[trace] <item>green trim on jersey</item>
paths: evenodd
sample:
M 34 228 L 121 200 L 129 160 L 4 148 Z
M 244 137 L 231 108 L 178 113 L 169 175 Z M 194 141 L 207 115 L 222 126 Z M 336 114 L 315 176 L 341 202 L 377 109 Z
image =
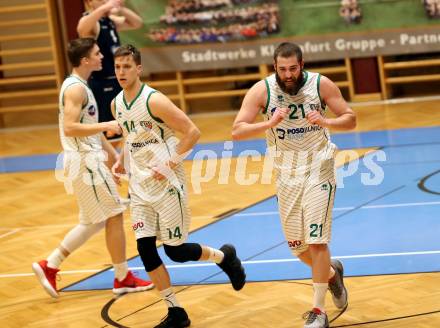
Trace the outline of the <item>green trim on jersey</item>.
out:
M 69 77 L 67 78 L 72 77 L 76 79 L 83 84 L 88 88 L 89 88 L 89 85 L 86 83 L 88 82 L 86 82 L 79 77 L 75 75 L 72 74 L 68 76 Z
M 297 95 L 301 88 L 304 87 L 304 86 L 306 83 L 308 79 L 308 71 L 304 70 L 303 69 L 302 73 L 305 77 L 302 82 L 300 86 L 298 88 L 296 93 L 294 94 Z
M 109 185 L 108 184 L 104 175 L 99 167 L 98 166 L 98 171 L 102 178 L 110 194 L 113 196 L 112 192 Z
M 96 187 L 94 181 L 93 171 L 86 167 L 86 168 L 91 176 L 91 180 L 94 193 L 97 201 L 99 202 L 99 199 L 97 194 Z
M 78 137 L 74 137 L 74 140 L 77 146 L 77 147 L 78 152 L 80 148 L 79 145 L 77 138 Z
M 274 128 L 270 128 L 271 131 L 274 137 L 275 149 L 276 150 L 278 150 L 277 139 L 277 137 L 273 129 Z
M 175 188 L 176 189 L 179 202 L 181 215 L 182 228 L 183 230 L 184 219 L 183 210 L 181 200 L 180 191 Z
M 271 98 L 270 92 L 270 88 L 269 83 L 267 80 L 267 78 L 265 78 L 264 81 L 265 81 L 265 85 L 267 90 L 267 98 L 265 107 L 262 113 L 265 114 L 266 114 L 268 115 L 268 121 L 270 118 L 269 116 L 267 113 L 267 111 L 270 101 L 270 96 Z M 274 130 L 273 132 L 273 128 L 270 128 L 271 131 L 274 136 L 275 148 L 277 151 L 277 145 L 276 138 L 277 140 Z
M 116 107 L 116 98 L 114 98 L 112 102 L 113 102 L 114 115 L 114 119 L 118 118 L 117 117 L 117 113 L 118 115 Z
M 324 101 L 322 99 L 320 93 L 320 83 L 321 75 L 322 74 L 318 73 L 317 84 L 317 93 L 320 100 L 321 107 L 324 111 L 326 106 L 326 105 Z
M 159 126 L 156 126 L 159 128 L 161 136 L 161 138 L 165 145 L 167 149 L 169 155 L 171 156 L 171 152 L 170 151 L 167 143 L 166 142 L 164 135 L 164 129 Z
M 83 80 L 77 76 L 71 74 L 69 77 L 72 77 L 76 79 L 81 83 L 88 89 L 91 91 L 91 90 L 88 84 Z M 86 90 L 86 96 L 87 96 L 85 104 L 82 105 L 82 109 L 84 109 L 89 101 L 88 94 Z M 64 105 L 64 92 L 63 94 L 63 107 Z M 76 83 L 72 83 L 69 87 L 74 84 Z
M 267 98 L 265 107 L 262 113 L 265 114 L 267 111 L 270 101 L 270 89 L 267 79 L 268 78 L 264 79 L 267 91 Z
M 135 102 L 140 96 L 143 90 L 145 85 L 143 83 L 142 85 L 136 96 L 134 98 L 130 103 L 131 104 L 127 104 L 127 100 L 126 102 L 124 91 L 122 95 L 123 97 L 123 102 L 127 110 L 130 110 L 132 106 Z
M 159 118 L 154 116 L 151 111 L 149 105 L 149 100 L 152 94 L 156 93 L 158 91 L 154 90 L 150 92 L 147 98 L 146 103 L 147 109 L 149 113 L 149 114 L 156 122 L 161 123 L 165 123 Z
M 331 181 L 328 181 L 329 187 L 330 185 L 328 200 L 325 219 L 324 222 L 325 225 L 327 217 L 328 216 L 329 206 L 332 194 L 333 189 L 334 189 L 331 183 L 329 182 Z
M 79 82 L 74 82 L 70 84 L 64 89 L 62 94 L 61 97 L 62 101 L 62 105 L 63 107 L 65 106 L 64 99 L 64 95 L 67 89 L 73 85 L 79 83 L 85 83 L 80 80 L 78 78 Z M 87 105 L 89 101 L 89 99 L 87 91 L 86 92 L 86 100 L 84 104 L 83 102 L 81 109 L 84 109 Z M 87 84 L 86 87 L 88 88 Z M 76 76 L 71 76 L 74 77 Z

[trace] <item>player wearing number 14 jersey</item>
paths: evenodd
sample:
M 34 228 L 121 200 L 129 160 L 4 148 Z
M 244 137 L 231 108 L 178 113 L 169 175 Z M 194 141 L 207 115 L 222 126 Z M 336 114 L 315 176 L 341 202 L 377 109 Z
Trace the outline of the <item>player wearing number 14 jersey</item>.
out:
M 129 163 L 129 187 L 131 198 L 131 216 L 136 236 L 138 250 L 146 270 L 168 307 L 168 314 L 155 328 L 165 328 L 188 327 L 190 323 L 187 313 L 181 306 L 172 289 L 169 274 L 157 252 L 156 243 L 157 238 L 163 241 L 165 253 L 174 261 L 180 262 L 209 260 L 216 263 L 228 276 L 234 289 L 239 291 L 245 284 L 245 273 L 233 245 L 227 244 L 218 249 L 186 242 L 190 220 L 182 159 L 193 148 L 201 133 L 191 120 L 164 95 L 142 83 L 139 77 L 142 70 L 140 53 L 135 47 L 128 45 L 119 48 L 115 54 L 115 70 L 117 78 L 123 90 L 112 102 L 113 113 L 122 128 L 125 141 L 125 161 Z M 112 170 L 116 176 L 125 171 L 124 162 L 121 158 L 114 166 Z M 174 136 L 174 131 L 180 132 L 182 137 L 178 141 Z
M 274 63 L 275 73 L 257 83 L 247 92 L 240 110 L 234 122 L 232 136 L 236 140 L 254 137 L 265 131 L 268 146 L 274 159 L 274 169 L 276 177 L 278 205 L 284 233 L 291 251 L 305 263 L 311 267 L 314 291 L 313 308 L 305 314 L 305 328 L 328 328 L 328 320 L 325 310 L 325 290 L 330 289 L 335 305 L 339 308 L 345 308 L 348 303 L 348 296 L 343 281 L 343 267 L 341 262 L 336 260 L 331 261 L 328 246 L 330 241 L 333 203 L 336 188 L 335 169 L 334 161 L 336 146 L 331 143 L 328 128 L 348 130 L 355 127 L 356 121 L 354 113 L 348 106 L 336 85 L 329 79 L 317 73 L 305 71 L 300 47 L 292 43 L 281 43 L 274 52 Z M 326 105 L 335 114 L 335 118 L 326 118 Z M 263 122 L 254 123 L 259 112 L 263 114 Z

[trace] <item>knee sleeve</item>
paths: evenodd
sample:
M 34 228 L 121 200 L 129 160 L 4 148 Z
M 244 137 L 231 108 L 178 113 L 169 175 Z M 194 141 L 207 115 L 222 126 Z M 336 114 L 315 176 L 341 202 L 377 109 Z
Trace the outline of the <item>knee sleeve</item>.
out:
M 158 268 L 162 264 L 162 260 L 159 256 L 156 245 L 156 237 L 145 237 L 137 240 L 137 248 L 145 268 L 148 273 Z
M 307 244 L 303 241 L 296 240 L 294 241 L 288 241 L 288 245 L 293 255 L 297 257 L 308 249 L 308 244 Z
M 105 225 L 105 221 L 95 224 L 89 224 L 87 225 L 83 224 L 79 224 L 69 231 L 61 243 L 61 246 L 70 253 L 71 253 L 77 249 L 82 245 L 92 236 L 102 229 Z
M 181 263 L 189 261 L 198 261 L 200 258 L 202 253 L 202 249 L 200 245 L 196 243 L 185 243 L 178 246 L 174 246 L 164 245 L 165 252 L 170 259 L 176 262 L 180 262 Z

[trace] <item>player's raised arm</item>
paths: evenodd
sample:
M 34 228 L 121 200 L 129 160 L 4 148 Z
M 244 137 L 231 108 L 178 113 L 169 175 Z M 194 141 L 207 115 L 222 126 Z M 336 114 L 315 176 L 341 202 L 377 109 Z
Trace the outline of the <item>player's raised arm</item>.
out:
M 314 111 L 308 114 L 307 119 L 308 117 L 309 122 L 325 127 L 333 129 L 346 130 L 353 129 L 356 125 L 356 116 L 343 97 L 338 87 L 331 80 L 324 76 L 322 76 L 320 82 L 320 94 L 323 101 L 327 104 L 329 108 L 336 116 L 336 118 L 324 118 L 318 111 Z
M 246 94 L 239 112 L 233 124 L 232 135 L 232 140 L 240 140 L 254 137 L 272 127 L 277 125 L 287 114 L 287 108 L 277 108 L 270 120 L 262 122 L 254 123 L 259 112 L 265 108 L 267 99 L 267 92 L 264 80 L 261 80 L 251 87 Z
M 79 137 L 90 136 L 108 130 L 116 132 L 120 131 L 119 125 L 114 121 L 91 124 L 84 124 L 80 123 L 80 117 L 81 109 L 87 98 L 86 90 L 79 84 L 74 84 L 68 88 L 64 94 L 64 132 L 67 137 Z
M 142 18 L 136 13 L 132 10 L 124 6 L 124 1 L 121 1 L 121 7 L 120 5 L 118 12 L 117 10 L 117 15 L 111 15 L 111 19 L 115 22 L 116 25 L 118 30 L 131 30 L 141 28 L 143 24 Z
M 78 35 L 81 37 L 96 37 L 98 33 L 98 21 L 104 16 L 108 15 L 112 9 L 118 8 L 119 4 L 119 0 L 111 0 L 106 3 L 102 5 L 97 8 L 81 18 L 78 23 L 77 28 Z
M 201 135 L 200 131 L 197 127 L 182 110 L 181 110 L 165 96 L 157 91 L 151 97 L 149 101 L 149 105 L 153 115 L 161 120 L 173 130 L 182 134 L 180 141 L 176 147 L 176 151 L 177 155 L 181 155 L 191 150 L 197 142 Z

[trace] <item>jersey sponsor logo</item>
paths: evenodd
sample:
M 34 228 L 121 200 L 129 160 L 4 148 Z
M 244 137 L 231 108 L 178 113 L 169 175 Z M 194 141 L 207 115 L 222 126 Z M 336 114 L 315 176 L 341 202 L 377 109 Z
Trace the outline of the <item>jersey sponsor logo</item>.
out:
M 324 183 L 326 184 L 322 184 L 321 186 L 321 190 L 324 191 L 328 191 L 329 186 L 327 185 L 329 184 Z
M 277 128 L 276 131 L 279 139 L 281 140 L 285 139 L 286 130 L 285 132 L 285 130 L 281 128 Z
M 293 240 L 291 241 L 287 241 L 289 248 L 295 249 L 296 248 L 300 247 L 302 245 L 302 241 L 300 240 Z
M 322 130 L 323 128 L 317 125 L 312 125 L 314 126 L 307 126 L 307 127 L 287 129 L 277 128 L 276 131 L 279 139 L 282 140 L 286 139 L 291 140 L 301 140 L 306 136 L 304 135 L 308 133 Z
M 144 227 L 144 223 L 140 221 L 132 225 L 133 231 L 135 231 L 139 229 L 142 229 Z
M 96 112 L 96 109 L 94 105 L 90 105 L 88 108 L 88 114 L 92 116 L 94 116 Z
M 282 102 L 283 100 L 284 102 L 284 96 L 282 95 L 278 95 L 277 97 L 278 101 Z
M 154 138 L 151 139 L 139 142 L 135 142 L 131 143 L 132 148 L 140 148 L 154 144 L 159 144 L 159 143 L 158 139 Z
M 152 131 L 153 125 L 151 121 L 140 121 L 140 123 L 139 123 L 142 128 L 148 132 Z

